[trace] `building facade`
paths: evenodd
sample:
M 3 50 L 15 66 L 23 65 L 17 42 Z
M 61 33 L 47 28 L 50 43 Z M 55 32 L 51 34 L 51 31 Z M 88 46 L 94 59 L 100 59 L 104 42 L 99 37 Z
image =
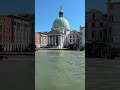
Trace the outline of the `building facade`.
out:
M 2 49 L 0 51 L 11 51 L 12 50 L 11 45 L 12 47 L 12 21 L 11 23 L 12 19 L 9 17 L 1 15 L 0 18 L 0 47 L 1 45 L 0 49 Z
M 35 43 L 35 15 L 33 14 L 19 14 L 18 16 L 22 17 L 27 18 L 30 24 L 31 31 L 30 34 L 31 38 L 30 36 L 31 43 L 30 41 L 31 45 L 34 45 Z
M 47 47 L 48 43 L 48 39 L 47 32 L 42 33 L 40 34 L 40 38 L 41 44 L 40 42 L 40 47 Z
M 88 55 L 93 56 L 91 55 L 96 56 L 101 56 L 102 52 L 103 50 L 104 52 L 104 48 L 107 41 L 107 15 L 97 10 L 94 10 L 93 8 L 93 10 L 86 12 L 86 19 L 85 28 L 86 26 L 85 33 L 85 42 L 86 56 L 90 56 Z
M 69 40 L 70 28 L 69 22 L 67 21 L 68 20 L 63 17 L 63 13 L 62 8 L 59 12 L 59 16 L 54 22 L 50 32 L 48 34 L 48 47 L 59 48 L 59 49 L 63 48 L 67 48 L 69 44 Z
M 12 52 L 13 51 L 24 51 L 31 43 L 31 38 L 30 40 L 31 35 L 30 37 L 31 30 L 30 23 L 26 18 L 18 16 L 10 16 L 12 19 L 13 29 L 12 27 L 13 33 L 12 32 L 13 38 Z
M 69 37 L 69 43 L 73 44 L 77 44 L 78 46 L 79 42 L 79 32 L 75 30 L 74 30 L 70 32 Z
M 35 42 L 36 48 L 40 48 L 41 40 L 41 33 L 39 32 L 35 32 Z
M 120 14 L 117 12 L 120 12 L 120 1 L 118 0 L 107 0 L 107 13 L 105 14 L 97 10 L 92 10 L 87 12 L 86 15 L 86 22 L 87 22 L 85 26 L 86 26 L 86 32 L 85 30 L 86 36 L 85 34 L 86 40 L 86 56 L 88 55 L 92 56 L 93 55 L 98 56 L 102 56 L 102 54 L 104 55 L 108 54 L 107 55 L 115 50 L 116 53 L 120 53 L 120 32 L 119 34 L 120 26 L 120 16 L 119 18 Z
M 120 50 L 120 32 L 119 34 L 120 26 L 120 13 L 117 12 L 120 12 L 120 1 L 118 0 L 108 0 L 107 7 L 108 5 L 107 14 L 108 12 L 108 17 L 107 21 L 108 25 L 107 24 L 108 36 L 108 42 L 111 47 L 116 48 Z
M 32 34 L 30 33 L 34 32 L 32 30 L 31 24 L 28 18 L 22 17 L 23 16 L 13 15 L 4 15 L 2 16 L 1 14 L 0 19 L 0 25 L 1 33 L 0 37 L 1 41 L 1 44 L 3 51 L 25 51 L 25 50 L 32 42 L 32 38 L 31 40 Z
M 81 50 L 85 49 L 85 27 L 80 27 L 80 31 L 79 40 L 79 49 Z

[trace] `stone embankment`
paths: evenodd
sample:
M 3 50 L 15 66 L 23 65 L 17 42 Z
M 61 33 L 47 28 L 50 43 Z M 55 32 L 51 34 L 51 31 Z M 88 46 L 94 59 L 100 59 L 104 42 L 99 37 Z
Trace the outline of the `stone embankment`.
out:
M 35 55 L 35 52 L 0 52 L 0 54 L 13 55 Z

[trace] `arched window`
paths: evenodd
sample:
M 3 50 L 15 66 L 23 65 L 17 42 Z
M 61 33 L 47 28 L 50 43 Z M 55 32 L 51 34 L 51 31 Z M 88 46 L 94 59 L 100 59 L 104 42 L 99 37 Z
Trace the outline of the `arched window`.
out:
M 94 36 L 94 32 L 92 32 L 92 38 L 94 38 L 95 34 Z
M 100 32 L 100 38 L 102 38 L 102 32 Z
M 92 14 L 92 17 L 95 18 L 95 14 Z

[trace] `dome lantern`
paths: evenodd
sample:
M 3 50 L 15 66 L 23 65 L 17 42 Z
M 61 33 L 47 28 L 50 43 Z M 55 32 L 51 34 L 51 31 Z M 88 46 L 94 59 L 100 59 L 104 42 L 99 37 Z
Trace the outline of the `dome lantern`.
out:
M 63 17 L 63 12 L 62 7 L 60 7 L 59 16 L 59 17 Z

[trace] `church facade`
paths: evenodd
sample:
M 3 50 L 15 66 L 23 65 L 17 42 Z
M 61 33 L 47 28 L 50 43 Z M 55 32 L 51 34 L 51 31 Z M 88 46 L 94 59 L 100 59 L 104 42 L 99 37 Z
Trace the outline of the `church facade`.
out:
M 63 15 L 64 14 L 62 10 L 62 8 L 59 12 L 59 17 L 56 19 L 55 20 L 52 27 L 50 32 L 48 34 L 48 47 L 51 48 L 59 48 L 57 49 L 67 48 L 69 44 L 69 40 L 70 28 L 69 21 L 68 23 L 67 19 L 64 18 Z

